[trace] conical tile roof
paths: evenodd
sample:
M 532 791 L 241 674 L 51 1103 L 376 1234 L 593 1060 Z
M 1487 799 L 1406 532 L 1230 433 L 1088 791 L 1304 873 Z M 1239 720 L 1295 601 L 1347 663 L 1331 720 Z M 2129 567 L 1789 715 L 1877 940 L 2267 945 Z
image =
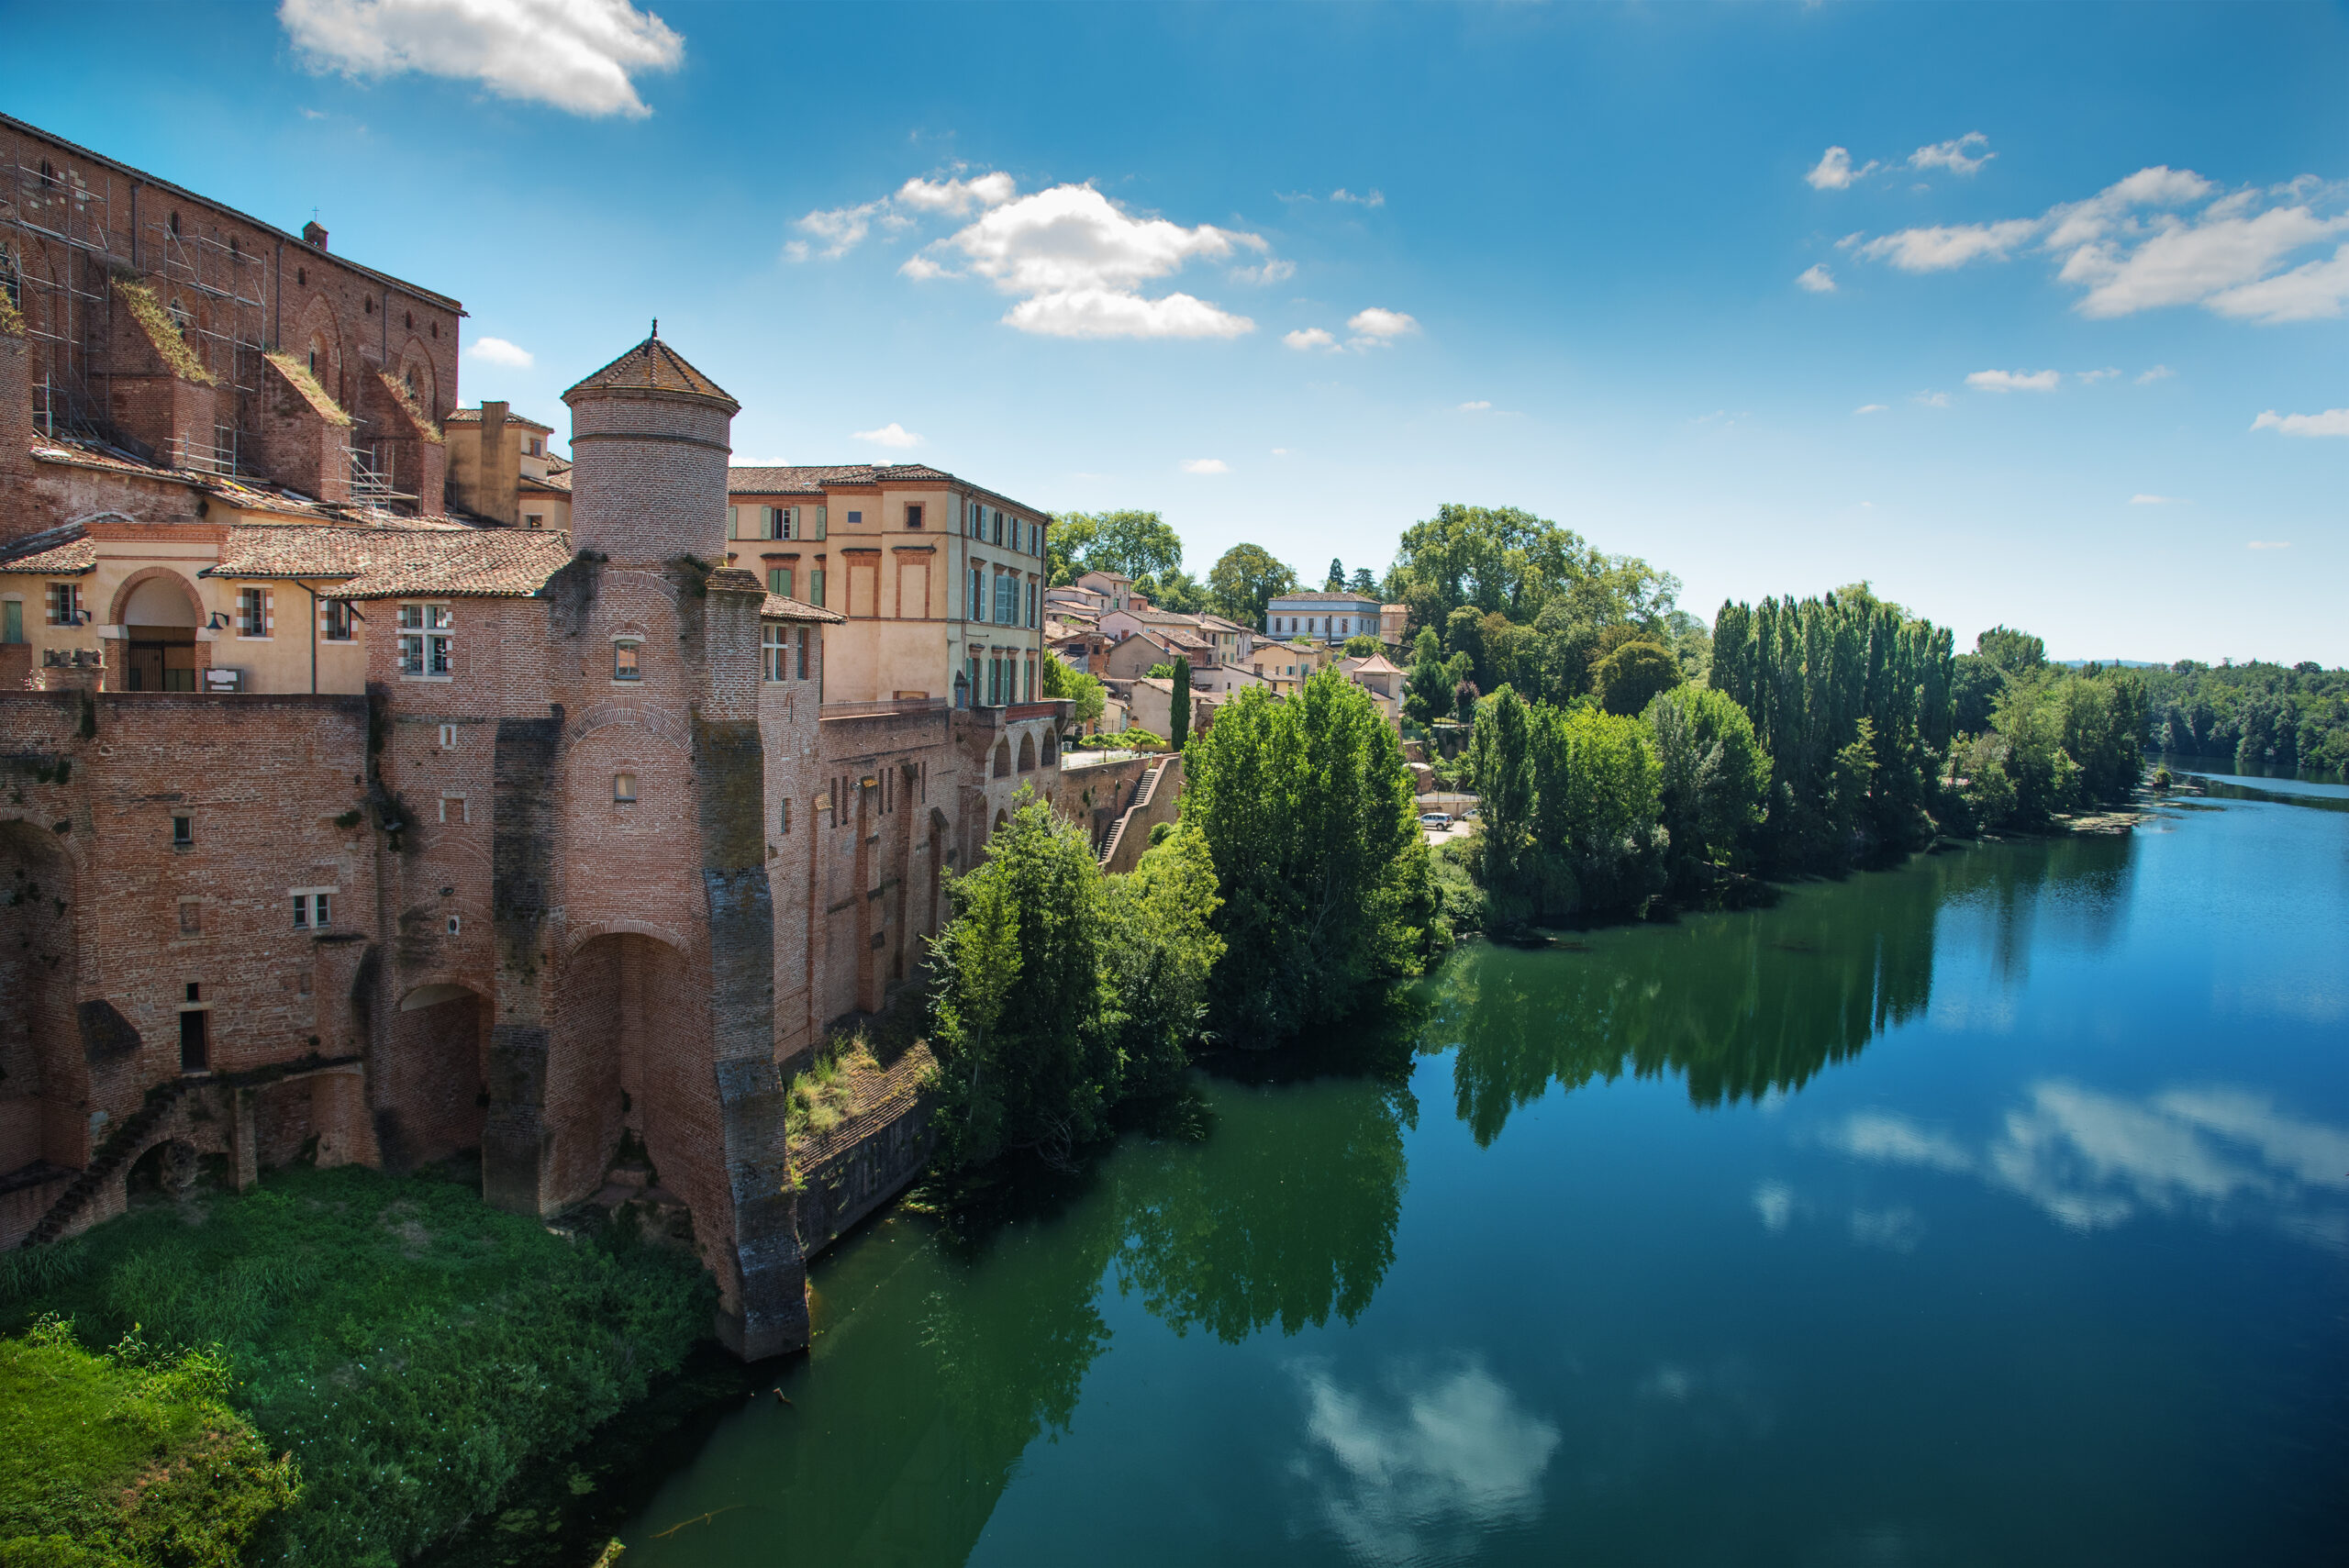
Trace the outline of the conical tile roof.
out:
M 655 391 L 700 396 L 724 402 L 731 413 L 740 410 L 738 401 L 658 337 L 656 322 L 651 335 L 612 361 L 585 377 L 562 395 L 566 403 L 581 392 L 607 390 Z

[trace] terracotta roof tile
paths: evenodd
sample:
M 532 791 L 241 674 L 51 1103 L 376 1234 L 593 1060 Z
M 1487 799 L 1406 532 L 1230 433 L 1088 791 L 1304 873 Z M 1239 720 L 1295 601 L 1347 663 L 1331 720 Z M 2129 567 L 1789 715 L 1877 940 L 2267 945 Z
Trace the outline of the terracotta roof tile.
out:
M 1299 591 L 1273 595 L 1270 602 L 1275 604 L 1291 602 L 1319 601 L 1343 601 L 1374 604 L 1377 603 L 1376 595 L 1349 592 Z
M 477 406 L 452 409 L 445 417 L 443 422 L 449 424 L 462 424 L 479 423 L 483 411 Z M 553 427 L 509 410 L 505 420 L 509 425 L 551 433 Z
M 460 526 L 409 523 L 398 526 L 301 525 L 237 526 L 229 529 L 217 563 L 203 574 L 225 578 L 331 578 L 340 580 L 338 597 L 369 598 L 415 595 L 462 596 L 528 596 L 572 558 L 566 532 L 468 528 Z
M 846 617 L 840 613 L 784 595 L 768 593 L 761 611 L 761 617 L 831 624 L 842 623 Z
M 96 558 L 95 543 L 87 539 L 81 524 L 72 524 L 17 539 L 0 549 L 0 573 L 51 575 L 78 575 L 94 571 Z
M 675 350 L 654 335 L 647 339 L 605 366 L 584 378 L 562 395 L 566 402 L 580 391 L 608 389 L 651 389 L 720 400 L 738 412 L 740 405 L 720 386 L 685 360 Z
M 820 495 L 827 487 L 939 483 L 962 488 L 974 495 L 1039 519 L 1048 519 L 1049 514 L 926 464 L 885 464 L 854 463 L 842 465 L 736 466 L 729 470 L 729 495 Z

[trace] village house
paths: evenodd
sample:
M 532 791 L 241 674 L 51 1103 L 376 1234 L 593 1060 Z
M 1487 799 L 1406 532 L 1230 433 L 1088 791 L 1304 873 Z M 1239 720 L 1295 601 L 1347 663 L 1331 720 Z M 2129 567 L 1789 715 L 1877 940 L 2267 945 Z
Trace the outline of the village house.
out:
M 1302 638 L 1314 641 L 1343 644 L 1350 637 L 1380 635 L 1382 606 L 1376 596 L 1348 592 L 1303 591 L 1276 595 L 1268 602 L 1265 635 L 1281 639 Z
M 488 401 L 477 407 L 452 409 L 442 425 L 446 455 L 445 492 L 450 513 L 472 522 L 566 532 L 570 524 L 570 462 L 551 450 L 551 427 L 513 412 L 506 402 Z

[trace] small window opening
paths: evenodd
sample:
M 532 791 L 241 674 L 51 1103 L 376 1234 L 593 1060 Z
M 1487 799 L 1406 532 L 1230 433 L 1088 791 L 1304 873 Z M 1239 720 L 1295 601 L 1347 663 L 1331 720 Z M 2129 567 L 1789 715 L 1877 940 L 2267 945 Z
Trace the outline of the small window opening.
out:
M 306 268 L 297 265 L 297 286 L 306 286 Z
M 612 797 L 615 804 L 634 804 L 638 797 L 638 778 L 633 773 L 621 773 L 614 774 Z
M 184 935 L 197 935 L 201 933 L 201 905 L 196 899 L 187 899 L 180 902 L 177 906 L 179 930 Z
M 363 302 L 364 314 L 373 314 L 374 307 L 372 296 L 367 296 Z
M 778 829 L 781 834 L 788 836 L 790 829 L 790 799 L 786 797 L 782 800 L 780 806 Z
M 461 929 L 461 916 L 451 915 L 447 917 L 446 928 L 447 934 L 451 937 L 459 936 Z
M 440 820 L 443 823 L 469 824 L 469 797 L 460 795 L 452 796 L 443 795 L 440 800 Z
M 639 664 L 639 645 L 632 641 L 621 641 L 614 644 L 613 679 L 617 682 L 635 682 L 640 679 Z
M 183 1073 L 203 1073 L 208 1070 L 207 1012 L 199 1009 L 180 1012 L 181 1067 Z
M 440 726 L 440 743 L 441 750 L 454 750 L 457 742 L 457 726 L 452 723 L 445 723 Z
M 175 848 L 192 847 L 194 841 L 192 816 L 175 816 L 172 818 L 173 826 L 173 843 Z
M 169 213 L 169 226 L 171 233 L 175 236 L 181 235 L 182 230 L 180 214 L 174 209 Z
M 906 526 L 907 529 L 920 529 L 924 527 L 923 507 L 919 505 L 908 505 L 906 509 Z

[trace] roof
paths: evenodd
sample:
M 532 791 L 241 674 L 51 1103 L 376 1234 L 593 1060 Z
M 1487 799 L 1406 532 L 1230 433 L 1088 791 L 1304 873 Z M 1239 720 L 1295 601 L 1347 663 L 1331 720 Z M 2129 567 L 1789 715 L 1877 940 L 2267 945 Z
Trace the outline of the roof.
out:
M 229 528 L 217 563 L 200 574 L 224 578 L 332 578 L 341 580 L 336 597 L 359 598 L 419 595 L 521 597 L 533 595 L 572 558 L 568 533 L 558 531 L 487 529 L 408 521 L 399 526 L 328 525 L 245 525 Z
M 1241 626 L 1238 623 L 1212 613 L 1203 613 L 1193 618 L 1205 626 L 1211 626 L 1219 629 L 1239 633 L 1252 632 L 1252 628 Z
M 0 573 L 51 575 L 79 575 L 95 570 L 96 549 L 81 524 L 71 524 L 21 539 L 0 547 Z
M 478 423 L 482 417 L 482 410 L 476 406 L 453 409 L 444 417 L 444 423 Z M 551 433 L 553 427 L 509 410 L 506 417 L 507 424 Z
M 732 412 L 740 412 L 740 403 L 657 336 L 657 320 L 652 335 L 601 368 L 582 379 L 562 395 L 566 403 L 582 391 L 616 390 L 652 390 L 677 395 L 704 397 L 725 403 Z
M 1145 607 L 1108 611 L 1112 615 L 1126 615 L 1147 625 L 1159 626 L 1181 626 L 1197 629 L 1199 617 L 1182 613 Z
M 1135 580 L 1124 574 L 1101 569 L 1093 569 L 1080 574 L 1078 581 L 1080 584 L 1085 577 L 1100 577 L 1106 580 L 1120 583 L 1130 584 Z
M 1347 660 L 1342 662 L 1349 674 L 1388 674 L 1400 675 L 1404 673 L 1381 653 L 1356 660 Z
M 58 437 L 42 439 L 50 444 L 31 446 L 29 455 L 37 462 L 69 466 L 176 484 L 217 497 L 240 510 L 271 512 L 309 519 L 350 516 L 354 508 L 322 502 L 262 479 L 220 475 L 147 462 L 106 443 Z
M 206 196 L 90 150 L 12 116 L 0 113 L 0 124 L 63 147 L 77 156 L 163 191 L 167 191 L 210 207 L 347 269 L 394 286 L 420 300 L 441 304 L 462 317 L 465 313 L 458 301 L 311 245 L 298 235 L 285 231 L 209 196 Z
M 971 483 L 947 471 L 921 463 L 892 464 L 852 463 L 837 465 L 747 465 L 729 468 L 728 489 L 731 495 L 820 495 L 827 488 L 918 484 L 952 486 L 1038 519 L 1049 520 L 1050 514 Z
M 846 617 L 842 614 L 788 596 L 768 593 L 760 612 L 762 618 L 775 618 L 830 624 L 843 623 Z
M 1340 601 L 1352 603 L 1378 604 L 1377 595 L 1352 592 L 1298 591 L 1273 595 L 1269 602 L 1274 604 L 1301 602 Z

